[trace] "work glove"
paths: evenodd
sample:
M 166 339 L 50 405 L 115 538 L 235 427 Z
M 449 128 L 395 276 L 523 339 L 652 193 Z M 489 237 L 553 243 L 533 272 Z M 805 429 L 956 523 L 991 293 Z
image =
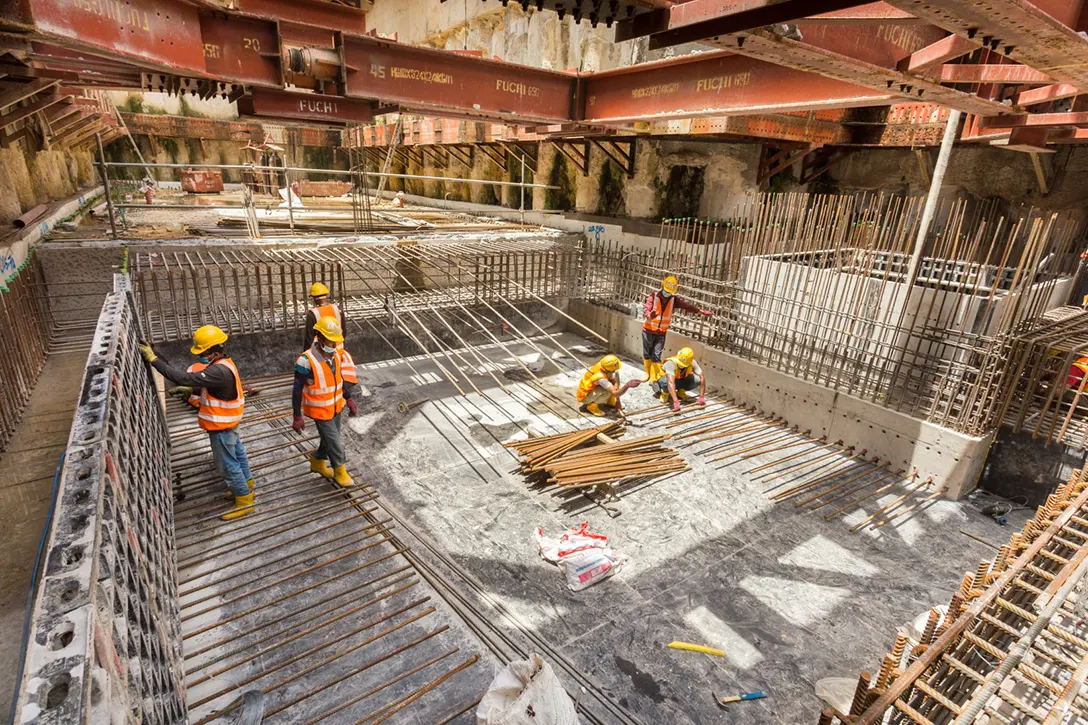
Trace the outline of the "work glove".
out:
M 704 396 L 700 395 L 697 399 L 697 405 L 701 406 L 705 406 L 706 404 L 706 400 Z
M 679 401 L 674 401 L 673 406 L 672 408 L 673 412 L 680 412 L 681 408 Z
M 355 417 L 358 413 L 357 404 L 353 399 L 349 399 L 346 401 L 346 405 L 349 411 L 349 417 Z
M 193 388 L 188 386 L 179 386 L 170 388 L 165 392 L 172 397 L 183 398 L 183 399 L 187 398 L 193 394 Z
M 709 309 L 702 309 L 704 310 L 700 310 L 700 314 L 704 315 L 705 316 L 711 316 L 713 313 L 713 311 Z
M 138 350 L 147 363 L 153 363 L 157 358 L 157 356 L 149 342 L 142 340 L 138 342 Z
M 305 425 L 304 418 L 300 415 L 296 415 L 293 420 L 292 429 L 297 433 L 301 433 L 303 430 Z
M 243 384 L 242 392 L 244 396 L 250 396 L 257 395 L 260 391 L 260 389 L 251 387 L 251 386 Z

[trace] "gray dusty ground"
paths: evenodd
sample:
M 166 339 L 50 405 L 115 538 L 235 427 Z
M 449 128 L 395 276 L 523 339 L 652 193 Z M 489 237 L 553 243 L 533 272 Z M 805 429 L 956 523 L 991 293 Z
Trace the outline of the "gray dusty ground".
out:
M 509 394 L 489 374 L 471 376 L 484 395 L 458 396 L 430 360 L 374 364 L 360 370 L 371 395 L 350 427 L 351 467 L 375 484 L 387 504 L 397 509 L 521 622 L 595 679 L 644 723 L 700 723 L 724 721 L 710 694 L 763 689 L 767 699 L 734 705 L 726 716 L 731 723 L 814 723 L 821 705 L 813 693 L 816 680 L 832 676 L 856 677 L 860 670 L 874 668 L 891 643 L 897 626 L 933 605 L 946 603 L 964 574 L 994 552 L 960 533 L 961 528 L 998 544 L 1010 533 L 965 505 L 940 501 L 921 513 L 872 532 L 850 533 L 848 529 L 878 506 L 827 522 L 822 515 L 771 502 L 745 469 L 774 457 L 754 459 L 746 466 L 710 464 L 692 448 L 680 448 L 694 469 L 623 494 L 616 519 L 582 497 L 558 498 L 548 489 L 530 488 L 503 442 L 524 433 L 569 430 L 564 421 L 578 418 L 570 402 L 588 354 L 578 362 L 559 360 L 571 372 L 563 375 L 527 346 L 515 349 L 529 365 L 542 365 L 543 385 L 529 385 L 507 350 L 487 350 L 490 367 Z M 584 519 L 611 538 L 613 546 L 631 558 L 629 566 L 610 580 L 576 594 L 567 589 L 559 571 L 539 558 L 531 535 L 536 526 L 555 533 Z M 667 649 L 673 639 L 724 648 L 724 658 Z M 633 391 L 630 408 L 654 403 L 645 387 Z M 396 404 L 423 398 L 429 401 L 403 414 Z M 586 342 L 566 333 L 560 338 L 568 348 Z M 641 362 L 632 360 L 624 372 L 641 371 Z M 659 431 L 633 428 L 627 436 Z M 895 496 L 877 498 L 882 506 Z

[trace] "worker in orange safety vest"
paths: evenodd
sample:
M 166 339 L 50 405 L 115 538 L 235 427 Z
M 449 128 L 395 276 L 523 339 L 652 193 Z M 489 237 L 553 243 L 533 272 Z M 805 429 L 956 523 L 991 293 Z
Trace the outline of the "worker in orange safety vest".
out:
M 620 386 L 618 372 L 622 366 L 620 359 L 615 355 L 604 356 L 600 361 L 589 368 L 583 376 L 576 391 L 576 398 L 582 404 L 586 411 L 595 416 L 602 416 L 606 414 L 601 405 L 611 407 L 622 413 L 622 404 L 620 400 L 627 391 L 638 386 L 642 382 L 636 378 Z
M 353 486 L 354 481 L 346 470 L 346 457 L 341 438 L 341 413 L 344 407 L 348 408 L 350 417 L 357 416 L 357 404 L 351 397 L 357 383 L 357 371 L 351 356 L 343 347 L 343 334 L 340 326 L 333 316 L 322 316 L 314 327 L 315 337 L 310 347 L 297 358 L 295 366 L 295 379 L 292 397 L 293 429 L 300 433 L 305 425 L 304 415 L 314 421 L 320 436 L 320 445 L 310 457 L 311 471 L 334 481 L 341 487 Z
M 180 386 L 179 393 L 186 395 L 195 394 L 198 398 L 198 424 L 208 435 L 216 467 L 225 480 L 234 503 L 233 507 L 219 518 L 228 521 L 236 519 L 253 511 L 255 482 L 251 473 L 247 454 L 236 428 L 244 415 L 245 395 L 239 372 L 224 346 L 228 339 L 227 334 L 217 326 L 205 325 L 195 331 L 190 352 L 198 356 L 201 369 L 188 372 L 172 367 L 156 354 L 149 343 L 140 340 L 139 349 L 143 358 L 167 379 Z
M 310 347 L 315 338 L 314 329 L 320 319 L 327 316 L 333 318 L 343 331 L 346 327 L 345 316 L 338 305 L 329 301 L 329 288 L 321 282 L 315 282 L 310 289 L 310 295 L 313 306 L 308 310 L 304 327 L 302 348 L 306 349 Z M 343 348 L 343 343 L 339 343 L 338 349 Z
M 702 309 L 683 300 L 676 296 L 679 286 L 677 278 L 670 274 L 663 279 L 661 288 L 648 296 L 643 307 L 643 315 L 644 321 L 642 331 L 643 358 L 647 381 L 654 382 L 662 377 L 662 358 L 666 337 L 676 310 L 682 310 L 706 316 L 713 315 L 710 309 Z

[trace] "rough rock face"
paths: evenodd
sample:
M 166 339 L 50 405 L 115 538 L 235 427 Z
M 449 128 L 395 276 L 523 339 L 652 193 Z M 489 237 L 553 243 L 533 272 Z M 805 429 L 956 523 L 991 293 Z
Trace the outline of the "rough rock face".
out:
M 83 150 L 69 151 L 49 150 L 32 153 L 26 153 L 20 145 L 0 150 L 0 225 L 7 226 L 14 219 L 37 204 L 46 203 L 71 196 L 79 189 L 95 183 L 95 176 L 90 152 Z

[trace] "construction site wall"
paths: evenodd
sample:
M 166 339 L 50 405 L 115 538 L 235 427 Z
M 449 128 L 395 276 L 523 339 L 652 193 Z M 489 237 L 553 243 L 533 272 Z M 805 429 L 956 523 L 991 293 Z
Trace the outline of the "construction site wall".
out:
M 51 532 L 30 625 L 30 634 L 15 718 L 19 723 L 180 723 L 185 721 L 184 689 L 168 437 L 161 401 L 150 371 L 135 348 L 141 334 L 131 295 L 121 291 L 106 296 L 87 363 L 57 489 Z
M 95 184 L 97 180 L 91 152 L 83 149 L 27 151 L 19 144 L 14 144 L 9 147 L 0 149 L 0 227 L 10 227 L 12 221 L 34 207 L 69 197 Z

